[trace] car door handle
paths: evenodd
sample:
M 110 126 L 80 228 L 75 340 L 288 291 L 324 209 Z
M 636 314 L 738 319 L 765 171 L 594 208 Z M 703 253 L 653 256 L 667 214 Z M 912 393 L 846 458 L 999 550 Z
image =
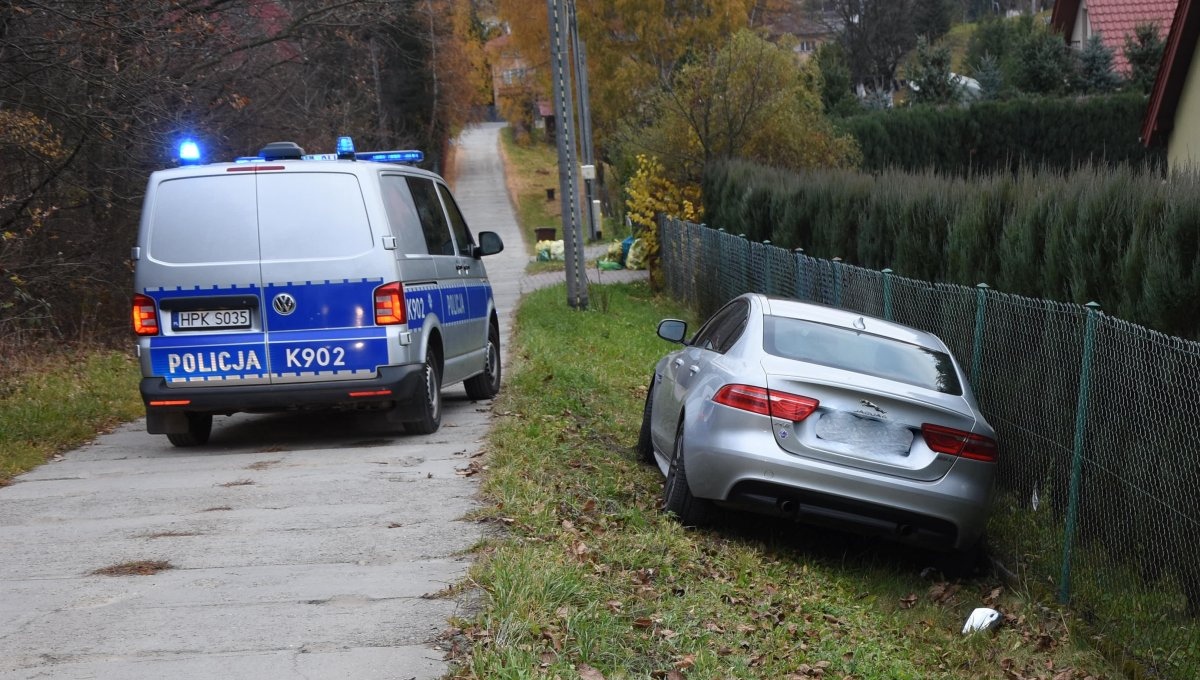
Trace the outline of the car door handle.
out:
M 691 375 L 695 375 L 699 370 L 699 366 L 697 365 L 691 365 L 688 369 Z
M 683 361 L 682 359 L 677 359 L 672 362 L 672 366 L 677 367 L 682 366 L 684 362 Z

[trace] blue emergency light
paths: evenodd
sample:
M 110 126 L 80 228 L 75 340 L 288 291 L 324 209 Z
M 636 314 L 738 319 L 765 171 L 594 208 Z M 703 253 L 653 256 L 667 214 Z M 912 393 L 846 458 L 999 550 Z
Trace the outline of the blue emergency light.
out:
M 413 164 L 422 162 L 424 158 L 423 152 L 418 150 L 401 150 L 397 151 L 364 152 L 355 154 L 356 159 L 374 162 L 397 163 L 406 163 Z
M 352 138 L 348 136 L 341 136 L 337 138 L 336 153 L 338 159 L 342 159 L 351 160 L 355 158 L 355 148 Z
M 183 165 L 190 165 L 199 164 L 201 159 L 201 155 L 199 146 L 194 140 L 186 139 L 179 144 L 178 155 L 179 162 Z

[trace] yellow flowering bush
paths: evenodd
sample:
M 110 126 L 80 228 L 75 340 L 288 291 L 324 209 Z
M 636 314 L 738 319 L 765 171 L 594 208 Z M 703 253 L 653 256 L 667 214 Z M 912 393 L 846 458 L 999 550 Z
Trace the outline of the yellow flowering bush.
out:
M 635 236 L 644 240 L 647 264 L 652 288 L 656 290 L 660 287 L 662 274 L 659 264 L 659 248 L 657 221 L 658 215 L 664 214 L 697 223 L 701 218 L 702 212 L 699 187 L 692 185 L 677 185 L 665 176 L 664 167 L 656 157 L 640 154 L 636 157 L 637 169 L 625 188 L 627 213 L 635 229 Z

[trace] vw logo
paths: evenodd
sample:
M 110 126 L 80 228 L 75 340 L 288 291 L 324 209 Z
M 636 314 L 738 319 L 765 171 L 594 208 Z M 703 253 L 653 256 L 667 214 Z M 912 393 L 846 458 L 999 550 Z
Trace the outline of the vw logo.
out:
M 289 315 L 295 311 L 297 304 L 294 297 L 287 293 L 280 293 L 274 297 L 272 304 L 273 309 L 279 314 L 283 316 Z

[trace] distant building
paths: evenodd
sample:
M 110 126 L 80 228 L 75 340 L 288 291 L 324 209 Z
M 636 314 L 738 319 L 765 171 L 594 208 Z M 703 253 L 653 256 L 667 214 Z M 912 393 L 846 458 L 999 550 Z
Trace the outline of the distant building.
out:
M 1093 35 L 1099 35 L 1102 43 L 1112 51 L 1114 71 L 1123 76 L 1129 75 L 1130 66 L 1124 54 L 1125 37 L 1133 35 L 1136 27 L 1141 24 L 1150 23 L 1159 26 L 1159 37 L 1165 36 L 1171 28 L 1173 16 L 1179 0 L 1059 0 L 1055 4 L 1051 19 L 1051 25 L 1062 34 L 1072 47 L 1080 50 Z
M 1200 29 L 1200 0 L 1181 0 L 1171 22 L 1162 61 L 1151 95 L 1142 130 L 1142 140 L 1146 147 L 1166 143 L 1169 169 L 1174 170 L 1200 170 L 1200 61 L 1196 50 Z
M 532 71 L 528 64 L 512 44 L 510 32 L 489 41 L 484 45 L 491 64 L 493 100 L 498 107 L 503 97 L 522 97 L 530 90 Z
M 835 11 L 810 10 L 805 0 L 793 0 L 786 10 L 779 12 L 768 18 L 766 26 L 770 35 L 776 39 L 786 35 L 796 39 L 795 53 L 802 60 L 809 59 L 821 45 L 837 39 L 842 27 L 839 14 Z

